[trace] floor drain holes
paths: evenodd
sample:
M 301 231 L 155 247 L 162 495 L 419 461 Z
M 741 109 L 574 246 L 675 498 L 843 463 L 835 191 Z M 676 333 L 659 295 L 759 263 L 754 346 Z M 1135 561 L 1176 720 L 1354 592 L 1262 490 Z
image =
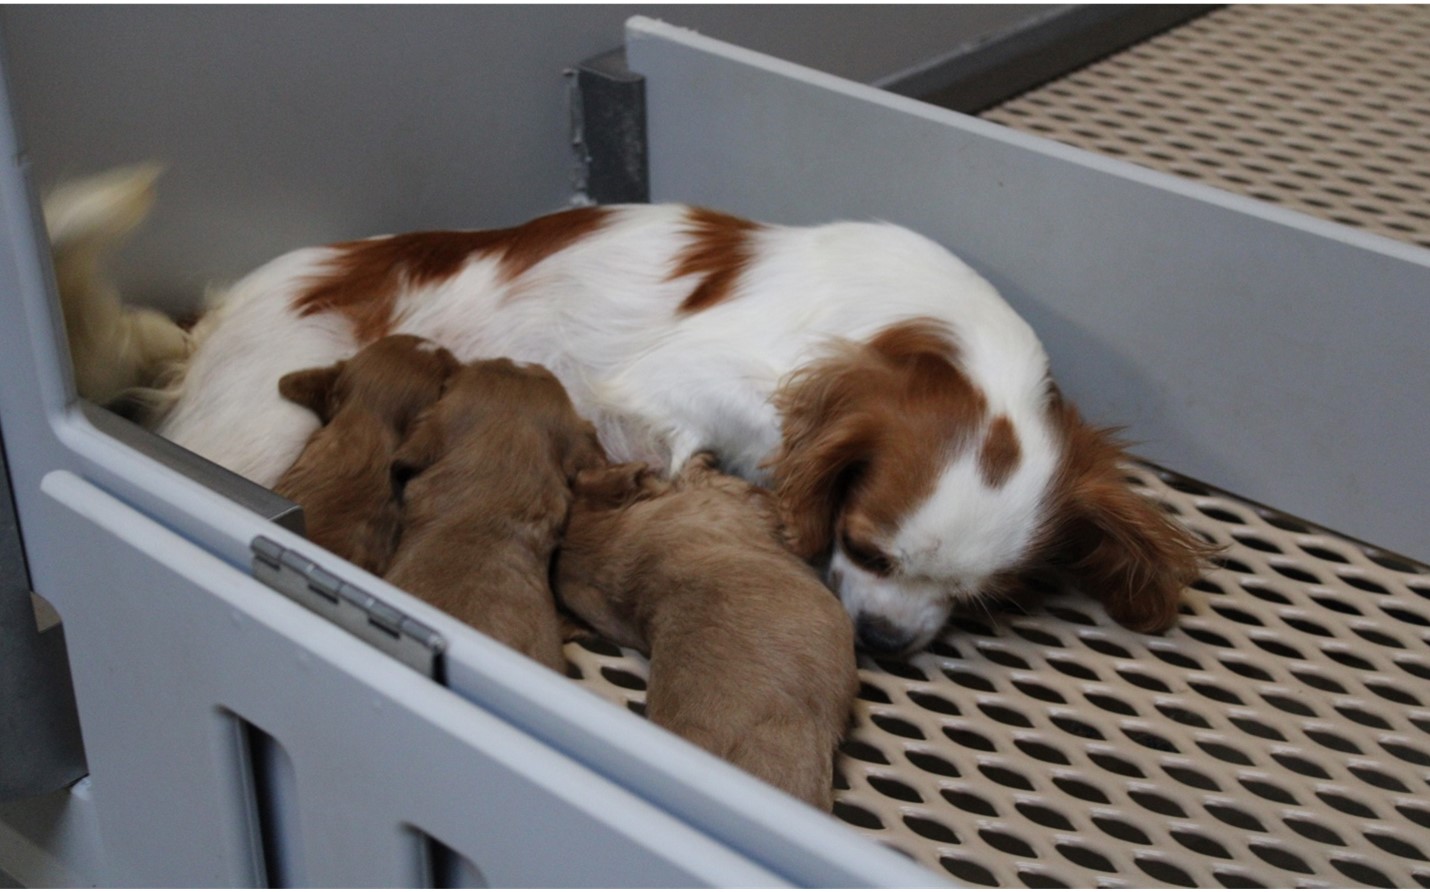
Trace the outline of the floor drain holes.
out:
M 1324 791 L 1316 794 L 1322 801 L 1339 811 L 1357 817 L 1372 819 L 1378 818 L 1377 813 L 1367 805 L 1349 797 Z
M 1287 769 L 1301 775 L 1322 779 L 1331 779 L 1331 775 L 1319 765 L 1305 758 L 1291 754 L 1273 753 L 1272 758 Z
M 903 818 L 904 824 L 912 831 L 925 838 L 938 842 L 950 844 L 959 844 L 961 840 L 954 831 L 943 824 L 929 819 L 908 815 Z
M 1151 845 L 1151 840 L 1143 830 L 1127 822 L 1112 818 L 1104 817 L 1093 817 L 1093 823 L 1106 834 L 1120 840 L 1137 845 Z
M 1036 741 L 1028 740 L 1015 740 L 1015 745 L 1026 754 L 1041 761 L 1054 764 L 1065 765 L 1072 764 L 1067 756 L 1053 746 Z
M 943 715 L 962 715 L 961 711 L 957 705 L 946 699 L 934 694 L 916 691 L 910 691 L 908 695 L 909 699 L 923 709 Z
M 1016 808 L 1026 818 L 1042 826 L 1065 831 L 1073 831 L 1075 828 L 1071 821 L 1061 813 L 1049 807 L 1030 803 L 1017 803 Z
M 1189 682 L 1191 689 L 1209 699 L 1222 703 L 1241 705 L 1245 702 L 1235 693 L 1227 689 L 1211 683 L 1199 682 Z
M 1089 757 L 1093 762 L 1104 769 L 1123 776 L 1135 778 L 1145 778 L 1145 773 L 1136 764 L 1111 754 L 1089 752 Z
M 1228 745 L 1212 742 L 1198 741 L 1198 745 L 1201 749 L 1219 760 L 1238 765 L 1253 765 L 1254 761 L 1242 751 Z
M 1197 854 L 1209 857 L 1228 859 L 1232 858 L 1232 853 L 1225 848 L 1222 844 L 1206 836 L 1188 831 L 1172 831 L 1171 836 L 1180 844 L 1189 850 Z
M 923 798 L 915 789 L 900 781 L 890 778 L 873 775 L 869 775 L 868 779 L 870 786 L 886 797 L 904 802 L 923 803 Z
M 1088 701 L 1099 708 L 1119 715 L 1132 716 L 1140 715 L 1135 708 L 1121 699 L 1109 695 L 1088 693 L 1084 696 Z
M 1090 849 L 1068 843 L 1063 843 L 1056 846 L 1056 850 L 1068 860 L 1077 865 L 1089 870 L 1110 873 L 1116 871 L 1113 862 L 1103 855 Z
M 997 748 L 995 744 L 987 738 L 973 731 L 967 729 L 947 726 L 943 728 L 944 734 L 953 742 L 963 747 L 985 752 L 996 752 Z
M 1021 882 L 1028 888 L 1071 888 L 1071 885 L 1047 874 L 1028 870 L 1020 870 L 1018 876 Z
M 945 856 L 940 859 L 940 864 L 952 875 L 963 881 L 985 886 L 994 886 L 998 884 L 995 876 L 985 868 L 973 862 L 962 859 Z
M 1050 719 L 1055 725 L 1069 734 L 1087 739 L 1102 740 L 1107 739 L 1095 726 L 1074 718 L 1066 716 L 1054 716 Z
M 1303 874 L 1310 874 L 1314 871 L 1304 860 L 1294 853 L 1282 848 L 1263 843 L 1252 843 L 1249 847 L 1252 852 L 1269 864 L 1280 869 Z
M 1185 785 L 1196 789 L 1220 792 L 1221 788 L 1213 779 L 1201 773 L 1189 768 L 1177 766 L 1164 766 L 1163 770 L 1172 778 Z
M 926 736 L 918 727 L 910 722 L 891 716 L 876 714 L 870 714 L 870 720 L 881 729 L 890 734 L 909 739 L 923 740 Z
M 1364 832 L 1365 838 L 1382 850 L 1398 857 L 1422 861 L 1430 860 L 1416 846 L 1398 838 L 1386 834 L 1371 832 Z
M 1054 784 L 1065 793 L 1081 800 L 1101 804 L 1107 804 L 1111 801 L 1102 790 L 1088 783 L 1071 778 L 1054 778 Z
M 1144 791 L 1131 791 L 1128 796 L 1140 806 L 1158 814 L 1179 818 L 1187 818 L 1187 813 L 1178 803 L 1160 794 Z
M 1033 727 L 1033 722 L 1022 713 L 1014 709 L 1000 705 L 979 703 L 979 708 L 984 714 L 998 722 L 1015 727 L 1028 728 Z
M 1183 725 L 1199 728 L 1208 729 L 1212 727 L 1209 721 L 1199 713 L 1182 707 L 1165 704 L 1157 704 L 1158 711 L 1171 720 Z
M 944 673 L 948 679 L 961 686 L 969 689 L 984 692 L 992 692 L 996 690 L 992 682 L 980 675 L 963 670 L 945 669 Z
M 1300 803 L 1293 794 L 1283 788 L 1265 781 L 1244 778 L 1239 781 L 1248 791 L 1264 799 L 1282 804 L 1299 805 Z
M 1034 785 L 1027 777 L 1015 771 L 998 766 L 986 765 L 980 765 L 980 771 L 991 780 L 1003 786 L 1015 789 L 1026 790 L 1034 790 Z
M 1207 810 L 1212 816 L 1226 824 L 1240 829 L 1258 832 L 1266 832 L 1266 826 L 1253 815 L 1240 809 L 1224 805 L 1206 804 Z
M 979 836 L 991 846 L 1003 852 L 1017 857 L 1030 858 L 1036 858 L 1037 854 L 1035 849 L 1023 839 L 1010 833 L 988 829 L 979 830 Z
M 999 814 L 995 806 L 979 796 L 965 791 L 951 790 L 946 789 L 940 791 L 943 798 L 956 807 L 966 812 L 986 816 L 995 817 Z
M 1175 865 L 1156 859 L 1143 856 L 1133 860 L 1142 871 L 1160 882 L 1183 887 L 1194 887 L 1198 885 L 1191 875 Z
M 1012 683 L 1019 691 L 1028 696 L 1041 701 L 1059 704 L 1063 704 L 1068 701 L 1055 690 L 1036 683 L 1016 680 Z
M 833 814 L 846 823 L 862 828 L 874 830 L 884 830 L 884 824 L 876 814 L 858 806 L 842 801 L 835 801 L 833 808 Z
M 906 758 L 919 769 L 929 773 L 947 777 L 960 777 L 961 773 L 956 766 L 939 756 L 923 752 L 910 750 L 905 752 Z
M 1329 862 L 1346 877 L 1356 882 L 1369 886 L 1383 888 L 1396 888 L 1398 884 L 1376 868 L 1358 861 L 1334 858 Z

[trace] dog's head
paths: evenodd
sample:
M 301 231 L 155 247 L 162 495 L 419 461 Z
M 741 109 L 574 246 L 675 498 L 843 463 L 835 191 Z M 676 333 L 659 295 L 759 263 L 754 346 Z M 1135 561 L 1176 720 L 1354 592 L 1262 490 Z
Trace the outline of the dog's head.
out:
M 427 340 L 411 335 L 391 335 L 376 340 L 349 359 L 324 367 L 307 369 L 287 374 L 279 380 L 279 391 L 284 398 L 309 408 L 327 425 L 339 411 L 347 407 L 356 408 L 375 414 L 400 435 L 406 432 L 418 413 L 437 400 L 447 379 L 460 365 L 451 353 Z
M 923 646 L 936 634 L 957 602 L 972 602 L 1008 590 L 1022 571 L 1051 562 L 1069 571 L 1075 583 L 1101 600 L 1114 620 L 1139 631 L 1160 631 L 1173 624 L 1180 589 L 1196 575 L 1204 547 L 1151 502 L 1131 490 L 1118 466 L 1124 455 L 1111 433 L 1088 426 L 1048 380 L 1040 350 L 1017 368 L 965 367 L 959 346 L 946 328 L 928 320 L 888 327 L 864 343 L 847 343 L 793 375 L 776 398 L 783 417 L 783 446 L 770 463 L 780 510 L 792 549 L 809 559 L 829 553 L 829 578 L 854 620 L 861 643 L 870 650 L 899 653 Z

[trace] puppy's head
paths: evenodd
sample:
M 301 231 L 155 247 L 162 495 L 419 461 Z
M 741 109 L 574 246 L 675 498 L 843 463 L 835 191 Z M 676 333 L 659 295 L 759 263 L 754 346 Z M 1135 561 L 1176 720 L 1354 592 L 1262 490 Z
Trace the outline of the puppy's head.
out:
M 522 437 L 538 437 L 569 483 L 581 469 L 603 466 L 607 461 L 593 425 L 577 413 L 566 391 L 557 378 L 543 366 L 503 358 L 478 361 L 461 366 L 447 378 L 442 397 L 418 418 L 394 461 L 393 474 L 401 483 L 433 464 L 446 450 L 448 444 L 473 438 L 493 444 L 494 448 L 508 448 L 512 442 L 530 442 Z
M 330 366 L 302 370 L 284 375 L 279 382 L 279 391 L 284 398 L 308 408 L 326 425 L 345 407 L 374 413 L 400 435 L 405 433 L 418 413 L 437 400 L 447 379 L 460 365 L 451 353 L 427 340 L 411 335 L 390 335 L 375 341 L 350 358 Z
M 1197 574 L 1204 547 L 1152 503 L 1133 492 L 1118 469 L 1122 446 L 1107 432 L 1088 427 L 1048 382 L 1040 358 L 998 373 L 1027 381 L 1021 388 L 1000 382 L 997 406 L 961 364 L 953 338 L 935 322 L 913 322 L 889 328 L 864 343 L 850 344 L 792 376 L 776 399 L 783 414 L 783 443 L 772 463 L 777 499 L 793 550 L 808 558 L 829 553 L 829 578 L 855 623 L 861 643 L 870 650 L 898 653 L 924 646 L 938 631 L 957 602 L 975 602 L 1009 587 L 1022 571 L 1048 561 L 1060 565 L 1085 590 L 1103 601 L 1114 620 L 1139 631 L 1161 631 L 1174 622 L 1179 591 Z

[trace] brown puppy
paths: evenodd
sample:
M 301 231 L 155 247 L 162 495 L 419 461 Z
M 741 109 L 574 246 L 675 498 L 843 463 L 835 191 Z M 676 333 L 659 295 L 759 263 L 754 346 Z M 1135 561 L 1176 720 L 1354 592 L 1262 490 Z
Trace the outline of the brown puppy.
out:
M 563 387 L 546 368 L 499 359 L 465 365 L 448 379 L 445 395 L 422 415 L 393 460 L 394 477 L 405 482 L 403 534 L 387 580 L 557 671 L 565 672 L 559 624 L 549 579 L 550 562 L 571 501 L 570 482 L 580 469 L 605 465 L 594 427 L 577 415 Z
M 653 721 L 819 808 L 831 809 L 833 753 L 846 728 L 857 687 L 852 621 L 809 566 L 784 548 L 772 499 L 763 489 L 717 471 L 708 453 L 694 456 L 672 483 L 660 482 L 639 463 L 581 472 L 555 575 L 557 589 L 566 606 L 611 640 L 649 653 L 651 660 L 646 712 Z
M 446 377 L 460 365 L 448 351 L 413 335 L 392 335 L 376 341 L 351 358 L 330 366 L 293 372 L 279 379 L 279 392 L 287 399 L 311 409 L 324 424 L 309 440 L 299 458 L 274 487 L 275 491 L 303 506 L 310 540 L 380 576 L 385 571 L 399 539 L 400 510 L 390 472 L 392 457 L 419 412 L 437 400 Z

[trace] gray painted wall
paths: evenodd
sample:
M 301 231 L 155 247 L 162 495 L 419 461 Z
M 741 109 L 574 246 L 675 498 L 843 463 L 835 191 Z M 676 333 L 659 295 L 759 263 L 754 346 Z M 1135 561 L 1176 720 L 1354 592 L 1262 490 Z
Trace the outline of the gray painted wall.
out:
M 292 247 L 406 229 L 505 225 L 562 205 L 570 196 L 571 169 L 563 67 L 621 44 L 623 20 L 636 12 L 858 81 L 876 81 L 1047 12 L 1047 6 L 600 6 L 288 7 L 133 7 L 9 6 L 1 13 L 15 105 L 40 185 L 114 165 L 157 158 L 169 164 L 156 214 L 123 258 L 122 282 L 133 299 L 177 308 L 193 306 L 207 285 L 223 282 Z

